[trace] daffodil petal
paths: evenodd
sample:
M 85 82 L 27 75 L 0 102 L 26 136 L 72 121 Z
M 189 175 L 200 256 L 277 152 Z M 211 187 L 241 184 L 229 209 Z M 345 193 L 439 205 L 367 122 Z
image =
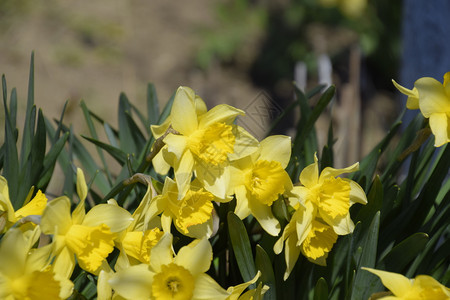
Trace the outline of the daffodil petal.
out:
M 350 217 L 350 216 L 349 212 L 347 215 L 343 217 L 339 217 L 333 220 L 331 224 L 327 222 L 330 226 L 332 226 L 335 233 L 339 235 L 345 235 L 349 234 L 353 232 L 355 226 L 353 222 Z
M 258 221 L 264 230 L 268 233 L 273 236 L 277 236 L 279 233 L 281 228 L 279 223 L 277 219 L 272 215 L 271 207 L 262 203 L 256 199 L 252 199 L 253 196 L 249 196 L 249 207 L 253 215 Z
M 205 189 L 217 197 L 223 199 L 225 199 L 229 192 L 230 184 L 231 177 L 230 172 L 228 167 L 224 167 L 220 165 L 216 166 L 212 165 L 200 164 L 195 164 L 194 169 L 196 177 L 203 185 Z
M 70 212 L 70 201 L 67 197 L 63 196 L 55 199 L 49 202 L 48 203 L 42 215 L 40 226 L 43 233 L 46 234 L 55 234 L 55 228 L 58 228 L 58 233 L 63 234 L 68 231 L 72 224 L 72 220 Z
M 402 297 L 402 295 L 406 295 L 412 287 L 411 281 L 403 275 L 391 272 L 383 271 L 370 268 L 362 267 L 363 270 L 366 270 L 378 276 L 381 280 L 384 286 L 390 290 L 394 295 L 398 297 Z
M 112 275 L 108 281 L 108 282 L 115 292 L 126 299 L 150 299 L 151 293 L 151 285 L 153 278 L 153 273 L 148 269 L 148 265 L 144 264 L 139 265 L 131 266 Z
M 263 160 L 272 161 L 276 161 L 280 162 L 283 169 L 285 169 L 289 162 L 291 154 L 291 139 L 289 136 L 277 135 L 273 135 L 275 136 L 270 136 L 266 138 L 260 142 L 260 154 L 259 159 Z
M 243 219 L 250 215 L 251 213 L 248 202 L 247 194 L 247 190 L 244 185 L 240 185 L 236 187 L 235 186 L 236 203 L 236 207 L 234 213 L 241 219 Z
M 434 113 L 430 115 L 429 122 L 432 133 L 435 135 L 435 147 L 439 147 L 445 144 L 450 142 L 450 113 L 446 114 L 447 113 Z M 450 98 L 449 101 L 450 103 Z
M 438 81 L 433 78 L 428 77 L 424 77 L 417 80 L 414 84 L 418 91 L 419 95 L 419 106 L 422 113 L 426 118 L 429 118 L 431 114 L 438 113 L 446 112 L 450 112 L 450 101 L 446 94 L 444 86 Z
M 340 169 L 330 168 L 332 167 L 327 167 L 321 172 L 319 180 L 319 183 L 323 183 L 323 181 L 331 177 L 336 177 L 342 174 L 351 173 L 359 170 L 359 164 L 358 162 L 348 167 Z
M 232 131 L 235 137 L 234 152 L 229 154 L 228 158 L 232 161 L 243 158 L 250 155 L 254 153 L 258 150 L 259 144 L 258 140 L 243 128 L 234 124 Z
M 301 251 L 301 249 L 297 244 L 297 240 L 294 235 L 293 237 L 292 235 L 286 239 L 285 255 L 286 267 L 286 268 L 283 279 L 285 281 L 287 280 L 297 261 Z
M 361 186 L 357 183 L 352 180 L 345 178 L 342 179 L 350 184 L 350 206 L 351 206 L 356 203 L 367 204 L 367 198 L 366 194 Z
M 113 205 L 109 204 L 98 204 L 91 209 L 86 215 L 82 223 L 82 224 L 86 226 L 93 227 L 98 226 L 102 224 L 106 224 L 110 228 L 111 232 L 119 232 L 126 229 L 131 223 L 133 219 L 130 213 L 126 210 L 118 206 Z
M 419 109 L 419 101 L 417 88 L 414 87 L 413 90 L 410 90 L 400 85 L 396 82 L 393 79 L 392 81 L 393 83 L 396 88 L 403 94 L 408 96 L 407 101 L 406 107 L 409 109 L 413 110 L 415 109 Z
M 237 300 L 244 290 L 250 285 L 256 283 L 256 281 L 260 278 L 261 274 L 261 271 L 258 270 L 257 274 L 255 275 L 253 279 L 244 283 L 240 284 L 236 286 L 229 287 L 227 290 L 228 293 L 231 294 L 227 299 L 228 300 Z
M 179 194 L 178 199 L 183 198 L 189 188 L 189 185 L 191 181 L 194 163 L 194 159 L 190 151 L 186 151 L 183 155 L 181 159 L 175 168 L 175 176 Z
M 65 278 L 70 278 L 75 266 L 75 260 L 74 255 L 67 247 L 63 247 L 61 252 L 57 255 L 53 263 L 53 269 L 55 273 L 60 275 Z
M 44 193 L 42 193 L 39 189 L 38 191 L 33 199 L 23 207 L 16 211 L 14 216 L 18 219 L 31 215 L 42 215 L 43 212 L 46 206 L 48 200 L 47 199 Z
M 156 154 L 157 155 L 153 157 L 152 164 L 155 170 L 158 174 L 165 175 L 167 174 L 170 168 L 170 166 L 166 161 L 164 158 L 163 151 L 163 149 L 162 149 Z
M 197 300 L 222 299 L 227 299 L 229 293 L 224 289 L 213 279 L 207 274 L 202 273 L 197 276 L 195 282 L 195 286 L 194 288 L 192 300 L 199 299 Z
M 207 238 L 211 237 L 213 230 L 213 218 L 211 217 L 204 223 L 189 226 L 186 235 L 193 238 L 200 239 L 204 237 L 208 237 Z
M 176 93 L 170 115 L 173 129 L 179 132 L 184 135 L 189 135 L 193 132 L 198 128 L 198 123 L 196 109 L 194 104 L 195 92 L 191 89 L 187 87 L 179 87 Z
M 166 265 L 172 263 L 173 259 L 172 246 L 172 235 L 166 233 L 159 241 L 151 250 L 151 254 L 150 265 L 153 271 L 157 273 L 161 271 L 161 265 Z
M 312 164 L 309 165 L 303 169 L 300 175 L 300 183 L 306 187 L 312 187 L 317 184 L 319 176 L 318 163 L 319 162 L 315 159 L 316 161 Z
M 174 259 L 174 263 L 187 269 L 194 277 L 209 270 L 212 258 L 213 257 L 211 244 L 209 242 L 206 238 L 199 240 L 195 240 L 188 245 L 181 248 Z
M 187 138 L 186 137 L 181 135 L 177 135 L 170 133 L 164 138 L 164 142 L 166 143 L 168 152 L 173 153 L 178 160 L 181 159 L 182 156 L 186 149 L 187 142 Z
M 215 123 L 222 122 L 227 124 L 231 124 L 238 115 L 244 115 L 245 113 L 241 110 L 226 104 L 221 104 L 214 107 L 207 112 L 203 115 L 201 117 L 199 121 L 199 128 L 205 128 Z

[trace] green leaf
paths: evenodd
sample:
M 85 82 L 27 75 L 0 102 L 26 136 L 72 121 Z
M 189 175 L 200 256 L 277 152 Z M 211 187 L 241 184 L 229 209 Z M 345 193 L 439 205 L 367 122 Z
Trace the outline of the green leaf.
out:
M 11 123 L 13 128 L 16 128 L 17 108 L 17 95 L 16 88 L 13 88 L 11 92 L 10 99 L 10 105 L 9 110 L 10 108 L 9 114 L 11 119 Z
M 158 123 L 159 113 L 159 103 L 155 87 L 152 83 L 149 83 L 147 87 L 147 112 L 148 118 L 147 129 L 149 129 L 150 125 L 154 125 Z
M 327 300 L 328 298 L 328 287 L 326 281 L 322 276 L 317 282 L 315 286 L 314 293 L 314 300 Z
M 28 93 L 27 104 L 26 109 L 25 122 L 23 132 L 22 146 L 21 151 L 20 162 L 20 166 L 23 167 L 27 160 L 31 150 L 32 144 L 32 140 L 34 133 L 35 124 L 35 120 L 36 116 L 35 116 L 34 93 L 34 52 L 32 52 L 31 57 L 29 78 Z
M 268 300 L 272 299 L 276 299 L 276 292 L 275 277 L 274 272 L 272 267 L 272 263 L 268 255 L 264 249 L 260 245 L 256 245 L 256 255 L 255 262 L 257 270 L 261 271 L 261 275 L 260 279 L 263 284 L 269 286 L 269 290 L 264 294 L 264 299 Z
M 128 99 L 124 93 L 121 93 L 119 99 L 119 109 L 118 113 L 119 127 L 119 134 L 120 146 L 121 150 L 128 154 L 136 153 L 136 147 L 135 143 L 133 139 L 133 134 L 131 128 L 129 127 L 129 123 L 127 119 L 127 114 L 131 112 L 131 106 Z
M 254 278 L 256 274 L 256 270 L 250 243 L 249 238 L 247 232 L 243 223 L 238 216 L 236 216 L 233 212 L 229 212 L 227 216 L 228 223 L 228 227 L 230 238 L 233 250 L 236 257 L 237 263 L 244 282 L 249 281 Z
M 376 291 L 377 285 L 373 280 L 372 275 L 368 272 L 360 269 L 363 267 L 367 267 L 374 268 L 376 260 L 377 248 L 378 237 L 380 222 L 380 212 L 377 212 L 371 223 L 369 229 L 365 235 L 365 241 L 362 248 L 362 252 L 360 260 L 357 266 L 356 274 L 353 286 L 351 295 L 351 299 L 367 299 L 372 293 Z
M 69 137 L 69 133 L 67 131 L 63 136 L 56 141 L 47 154 L 44 159 L 43 164 L 43 169 L 41 173 L 41 176 L 36 186 L 41 189 L 45 189 L 49 182 L 53 173 L 54 168 L 59 155 L 63 149 L 65 144 Z
M 92 138 L 82 135 L 80 136 L 91 142 L 100 148 L 105 150 L 106 151 L 122 166 L 126 163 L 127 159 L 127 154 L 125 153 L 121 150 L 110 145 L 104 143 Z
M 166 120 L 169 115 L 171 111 L 172 106 L 176 93 L 173 93 L 172 95 L 165 106 L 159 117 L 158 122 L 157 124 L 161 124 Z
M 372 220 L 376 213 L 381 210 L 383 203 L 383 186 L 379 176 L 376 176 L 373 182 L 369 193 L 367 197 L 368 203 L 361 208 L 356 216 L 355 221 L 360 221 L 366 224 L 365 220 Z
M 403 273 L 402 271 L 406 266 L 410 264 L 412 260 L 416 258 L 419 253 L 424 249 L 429 239 L 428 235 L 425 233 L 415 233 L 395 246 L 381 261 L 380 264 L 384 264 L 389 271 L 399 273 Z

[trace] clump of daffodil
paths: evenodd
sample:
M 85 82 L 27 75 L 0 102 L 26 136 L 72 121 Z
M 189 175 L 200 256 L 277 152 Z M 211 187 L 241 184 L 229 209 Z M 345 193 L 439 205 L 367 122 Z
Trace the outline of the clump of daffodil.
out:
M 292 189 L 292 183 L 290 178 L 285 169 L 290 159 L 291 153 L 291 142 L 290 137 L 278 135 L 268 137 L 261 142 L 257 151 L 250 155 L 233 162 L 230 168 L 230 174 L 231 180 L 229 189 L 231 189 L 230 194 L 235 194 L 237 202 L 235 211 L 236 215 L 243 219 L 252 214 L 258 221 L 265 231 L 274 236 L 278 235 L 280 231 L 280 225 L 277 219 L 273 216 L 271 208 L 273 202 L 277 200 L 279 196 Z
M 255 150 L 257 142 L 250 134 L 240 127 L 233 124 L 237 116 L 244 115 L 243 111 L 228 105 L 222 104 L 215 107 L 208 111 L 204 102 L 193 90 L 187 87 L 179 87 L 176 93 L 170 115 L 162 125 L 152 126 L 152 132 L 156 139 L 164 136 L 163 141 L 165 145 L 153 159 L 153 164 L 157 173 L 166 174 L 170 167 L 174 168 L 175 177 L 178 187 L 180 198 L 187 192 L 193 173 L 205 186 L 209 186 L 218 197 L 225 198 L 225 189 L 219 190 L 215 187 L 223 187 L 224 184 L 215 184 L 219 182 L 227 182 L 227 176 L 223 176 L 224 170 L 228 163 L 229 159 L 235 159 L 248 154 Z
M 66 299 L 71 295 L 73 288 L 73 283 L 65 277 L 60 276 L 54 272 L 50 265 L 49 255 L 49 246 L 36 249 L 30 249 L 39 236 L 39 230 L 36 229 L 27 236 L 18 228 L 13 228 L 7 231 L 0 243 L 0 299 Z
M 82 171 L 78 168 L 77 177 L 77 189 L 80 201 L 73 213 L 70 212 L 71 203 L 69 199 L 65 196 L 57 198 L 49 202 L 43 213 L 40 226 L 43 233 L 49 235 L 53 235 L 53 255 L 56 256 L 54 263 L 55 272 L 69 278 L 75 266 L 75 255 L 80 267 L 85 270 L 92 273 L 96 273 L 105 259 L 114 250 L 114 240 L 119 232 L 126 229 L 132 220 L 131 214 L 123 208 L 110 204 L 100 204 L 95 206 L 86 214 L 84 201 L 88 192 Z
M 157 215 L 161 213 L 161 221 L 164 232 L 170 232 L 170 228 L 172 221 L 179 232 L 187 236 L 195 238 L 210 237 L 213 231 L 213 201 L 220 202 L 224 200 L 219 199 L 209 192 L 202 188 L 198 180 L 194 180 L 189 186 L 189 188 L 183 197 L 179 200 L 179 191 L 176 182 L 170 178 L 166 177 L 162 193 L 154 198 L 149 209 L 149 215 Z
M 414 88 L 410 90 L 401 86 L 394 81 L 393 82 L 396 88 L 402 93 L 408 96 L 406 107 L 409 109 L 419 109 L 425 118 L 429 118 L 429 125 L 435 137 L 435 146 L 438 147 L 450 142 L 450 72 L 447 72 L 444 76 L 444 80 L 442 84 L 434 78 L 424 77 L 417 80 L 414 84 Z
M 345 235 L 353 232 L 354 225 L 350 217 L 349 209 L 355 203 L 367 204 L 367 198 L 362 188 L 354 181 L 344 178 L 336 177 L 342 174 L 354 172 L 360 167 L 358 163 L 343 169 L 326 168 L 319 174 L 319 169 L 317 157 L 315 157 L 315 162 L 304 169 L 300 175 L 301 186 L 297 186 L 292 189 L 292 194 L 299 196 L 289 198 L 291 206 L 296 209 L 281 237 L 274 246 L 275 253 L 281 253 L 284 243 L 286 244 L 285 255 L 287 267 L 285 275 L 286 280 L 301 253 L 312 262 L 325 266 L 327 257 L 337 239 L 338 235 Z
M 450 299 L 450 289 L 446 287 L 430 276 L 424 275 L 418 275 L 413 279 L 409 279 L 401 274 L 368 268 L 361 268 L 378 276 L 381 280 L 384 286 L 390 290 L 391 294 L 389 295 L 377 297 L 377 299 L 400 299 L 407 300 L 411 299 L 434 300 L 441 300 Z
M 39 190 L 33 198 L 29 202 L 25 201 L 25 205 L 21 208 L 16 211 L 15 212 L 9 197 L 9 191 L 7 181 L 4 177 L 0 176 L 0 233 L 4 232 L 13 225 L 20 220 L 24 222 L 32 220 L 33 222 L 37 223 L 40 221 L 32 216 L 39 216 L 42 214 L 47 203 L 47 199 L 45 195 Z
M 172 234 L 165 234 L 159 242 L 152 248 L 150 263 L 137 265 L 119 271 L 109 276 L 109 283 L 117 295 L 126 299 L 176 299 L 180 300 L 197 299 L 237 299 L 240 294 L 252 283 L 256 282 L 259 274 L 251 281 L 243 285 L 235 287 L 225 290 L 205 272 L 209 270 L 212 258 L 212 247 L 206 238 L 195 240 L 188 245 L 181 248 L 175 257 L 172 250 Z

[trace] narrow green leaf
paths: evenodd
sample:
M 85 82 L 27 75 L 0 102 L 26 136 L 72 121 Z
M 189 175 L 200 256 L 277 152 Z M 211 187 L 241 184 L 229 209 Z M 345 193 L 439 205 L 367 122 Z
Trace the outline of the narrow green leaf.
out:
M 160 114 L 158 97 L 156 91 L 155 86 L 151 83 L 149 83 L 147 87 L 147 112 L 148 122 L 147 127 L 150 128 L 150 125 L 153 125 L 158 123 L 159 114 Z
M 376 176 L 372 184 L 369 194 L 367 195 L 368 203 L 361 208 L 356 216 L 355 221 L 359 221 L 363 222 L 363 224 L 367 223 L 366 220 L 372 220 L 376 213 L 381 210 L 383 203 L 383 186 L 379 176 Z
M 379 264 L 384 264 L 391 272 L 402 273 L 403 268 L 410 264 L 425 247 L 429 239 L 428 235 L 425 233 L 415 233 L 395 246 L 382 260 Z
M 250 243 L 248 235 L 244 225 L 242 221 L 233 212 L 229 212 L 227 216 L 228 224 L 228 228 L 231 242 L 240 272 L 244 281 L 249 281 L 254 278 L 256 274 L 256 270 Z
M 126 113 L 126 120 L 131 131 L 133 141 L 136 148 L 135 152 L 132 152 L 136 155 L 138 154 L 140 149 L 144 146 L 147 140 L 144 136 L 140 129 L 133 119 L 131 115 L 132 114 Z
M 93 140 L 98 140 L 98 136 L 93 122 L 89 111 L 84 101 L 82 99 L 80 105 L 81 106 L 86 123 L 88 126 L 91 135 Z M 111 184 L 112 181 L 111 176 L 108 165 L 106 162 L 103 152 L 100 147 L 96 147 L 97 152 L 99 156 L 103 166 L 103 168 L 107 176 L 106 176 L 108 180 Z
M 368 272 L 360 269 L 363 267 L 369 267 L 374 268 L 376 263 L 377 247 L 378 237 L 380 221 L 380 212 L 377 212 L 371 223 L 369 229 L 365 235 L 365 241 L 363 245 L 361 257 L 356 272 L 355 280 L 354 281 L 351 295 L 351 299 L 367 299 L 374 292 L 376 292 L 377 285 L 376 280 L 374 283 L 372 275 Z
M 35 116 L 34 93 L 34 52 L 32 52 L 31 57 L 29 78 L 28 93 L 26 111 L 25 119 L 25 123 L 23 131 L 23 135 L 21 152 L 20 161 L 20 166 L 23 166 L 28 159 L 29 154 L 31 150 L 32 144 L 32 140 L 34 133 L 35 120 L 36 116 Z
M 39 179 L 41 172 L 43 168 L 43 164 L 45 156 L 46 148 L 46 130 L 44 117 L 41 109 L 40 108 L 38 115 L 36 130 L 34 137 L 31 151 L 32 167 L 29 174 L 32 180 L 31 184 L 35 185 Z
M 113 130 L 108 123 L 104 122 L 106 123 L 103 124 L 105 132 L 109 142 L 111 145 L 112 146 L 116 148 L 119 148 L 119 146 L 116 138 L 117 134 L 115 134 Z
M 326 281 L 322 276 L 317 282 L 315 286 L 314 293 L 314 300 L 327 300 L 328 298 L 328 287 Z
M 10 99 L 10 108 L 9 106 L 10 111 L 9 112 L 11 120 L 12 127 L 15 128 L 17 127 L 17 120 L 16 122 L 17 116 L 17 95 L 16 88 L 13 88 L 11 92 Z
M 53 173 L 54 168 L 57 160 L 60 154 L 63 149 L 65 144 L 69 137 L 69 133 L 67 131 L 63 136 L 56 141 L 47 154 L 44 159 L 43 164 L 43 171 L 41 172 L 41 176 L 36 186 L 41 189 L 45 189 L 49 182 Z
M 100 148 L 105 150 L 106 151 L 122 166 L 126 163 L 127 158 L 127 154 L 122 151 L 121 150 L 110 145 L 104 143 L 92 138 L 82 135 L 80 136 L 91 142 Z
M 166 120 L 169 115 L 171 111 L 172 106 L 176 93 L 174 93 L 170 98 L 164 108 L 159 117 L 158 122 L 157 124 L 161 124 Z
M 264 299 L 268 300 L 272 299 L 276 300 L 276 292 L 275 277 L 274 272 L 272 267 L 272 263 L 268 255 L 264 249 L 260 245 L 256 245 L 256 254 L 255 261 L 256 269 L 261 271 L 261 275 L 260 279 L 263 284 L 268 286 L 269 290 L 264 294 Z
M 129 123 L 127 119 L 127 112 L 130 113 L 131 111 L 131 106 L 128 99 L 124 93 L 121 93 L 119 99 L 119 108 L 118 112 L 119 128 L 119 133 L 120 147 L 124 152 L 129 154 L 136 153 L 136 147 L 135 143 L 133 139 L 133 134 L 131 128 L 129 127 Z

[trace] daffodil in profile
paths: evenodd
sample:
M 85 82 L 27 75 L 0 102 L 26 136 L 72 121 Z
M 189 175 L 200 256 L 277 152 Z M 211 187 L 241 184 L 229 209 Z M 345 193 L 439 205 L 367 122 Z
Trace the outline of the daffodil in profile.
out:
M 65 196 L 57 198 L 49 202 L 42 215 L 40 226 L 43 233 L 53 237 L 53 255 L 56 256 L 54 263 L 55 272 L 68 278 L 74 269 L 76 256 L 79 266 L 86 271 L 93 273 L 97 273 L 102 263 L 106 258 L 114 249 L 114 241 L 118 233 L 126 229 L 133 219 L 130 213 L 124 209 L 112 204 L 101 204 L 94 206 L 87 214 L 85 211 L 85 200 L 87 193 L 87 189 L 82 171 L 78 168 L 77 177 L 77 191 L 80 198 L 80 202 L 71 214 L 71 201 Z
M 401 86 L 394 81 L 394 84 L 400 92 L 408 96 L 407 105 L 407 109 L 419 109 L 425 118 L 429 118 L 429 125 L 435 137 L 435 146 L 438 147 L 450 142 L 450 72 L 447 72 L 442 83 L 431 77 L 424 77 L 417 80 L 414 84 L 414 88 L 410 90 Z
M 0 176 L 0 233 L 5 231 L 16 223 L 20 220 L 24 223 L 30 221 L 37 223 L 39 223 L 39 218 L 35 218 L 43 213 L 43 212 L 48 200 L 47 199 L 44 193 L 39 190 L 36 194 L 32 199 L 28 198 L 29 202 L 25 201 L 25 205 L 21 208 L 16 211 L 15 212 L 9 197 L 9 191 L 7 181 L 4 177 Z
M 237 116 L 244 115 L 243 111 L 225 104 L 219 105 L 208 111 L 204 102 L 193 90 L 187 87 L 179 87 L 176 93 L 170 115 L 163 125 L 152 126 L 152 131 L 155 138 L 161 138 L 170 126 L 171 130 L 163 139 L 165 145 L 159 153 L 154 157 L 153 162 L 156 171 L 162 174 L 166 174 L 170 167 L 174 168 L 176 182 L 181 198 L 187 191 L 194 171 L 196 177 L 210 187 L 223 187 L 223 184 L 215 185 L 218 181 L 222 182 L 228 179 L 223 173 L 229 159 L 236 159 L 254 151 L 257 144 L 256 140 L 242 128 L 233 124 Z M 225 189 L 219 190 L 214 188 L 214 193 L 222 199 L 225 195 Z
M 143 264 L 134 266 L 121 270 L 110 276 L 109 283 L 114 290 L 116 294 L 125 299 L 176 299 L 178 300 L 199 299 L 236 299 L 240 292 L 245 290 L 240 288 L 227 290 L 223 289 L 217 282 L 204 272 L 209 270 L 212 258 L 212 247 L 206 238 L 195 240 L 186 246 L 182 247 L 175 257 L 172 250 L 172 235 L 166 234 L 151 251 L 151 257 L 149 265 Z
M 280 225 L 277 219 L 273 216 L 271 208 L 272 204 L 282 195 L 292 189 L 292 183 L 290 178 L 285 169 L 290 159 L 291 151 L 291 142 L 290 137 L 278 135 L 268 137 L 261 142 L 257 151 L 250 155 L 233 162 L 230 168 L 230 172 L 231 180 L 229 190 L 229 194 L 235 194 L 237 203 L 235 211 L 236 215 L 243 219 L 252 214 L 258 221 L 265 231 L 274 236 L 278 235 L 280 231 Z
M 362 269 L 370 272 L 378 276 L 381 280 L 384 286 L 390 290 L 391 294 L 386 296 L 381 296 L 376 299 L 392 300 L 396 299 L 403 300 L 415 299 L 430 300 L 441 300 L 450 299 L 450 289 L 446 287 L 430 276 L 426 275 L 418 275 L 413 279 L 409 279 L 401 274 L 368 268 L 363 267 Z
M 49 246 L 36 249 L 31 248 L 39 236 L 39 230 L 35 230 L 26 236 L 19 228 L 12 228 L 6 232 L 0 243 L 0 299 L 67 299 L 72 293 L 73 287 L 73 283 L 69 280 L 55 273 L 50 265 Z

